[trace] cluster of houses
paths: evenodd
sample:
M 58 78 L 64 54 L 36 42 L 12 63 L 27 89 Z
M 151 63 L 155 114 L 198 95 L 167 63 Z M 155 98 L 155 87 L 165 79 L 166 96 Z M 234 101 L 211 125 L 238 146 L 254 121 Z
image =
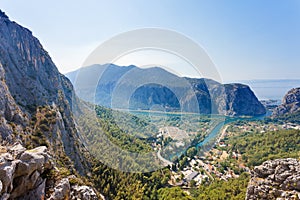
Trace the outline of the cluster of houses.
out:
M 300 125 L 295 124 L 291 123 L 287 123 L 281 126 L 283 127 L 281 128 L 286 129 L 291 129 L 300 130 Z
M 266 125 L 266 124 L 263 125 L 257 124 L 254 122 L 250 122 L 242 126 L 234 126 L 232 127 L 238 129 L 243 132 L 247 132 L 255 130 L 259 131 L 260 133 L 264 133 L 270 131 L 276 131 L 284 129 L 291 129 L 300 130 L 300 125 L 291 123 L 286 123 L 282 125 L 276 124 L 271 123 Z
M 231 152 L 229 153 L 222 148 L 230 145 L 221 140 L 225 136 L 231 133 L 227 133 L 222 135 L 223 137 L 218 140 L 217 146 L 203 156 L 195 156 L 192 158 L 188 158 L 188 165 L 183 170 L 177 171 L 172 171 L 172 177 L 169 183 L 175 186 L 190 187 L 193 182 L 193 186 L 197 186 L 209 180 L 216 178 L 223 180 L 227 180 L 231 178 L 237 178 L 239 173 L 236 174 L 230 167 L 220 170 L 220 162 L 224 161 L 229 157 L 237 160 L 241 160 L 242 155 L 237 152 Z M 270 123 L 272 124 L 264 125 L 258 124 L 254 122 L 250 122 L 242 126 L 233 125 L 232 127 L 236 130 L 232 131 L 234 132 L 238 131 L 235 128 L 237 128 L 239 132 L 243 132 L 256 130 L 262 133 L 269 131 L 274 131 L 282 129 L 293 129 L 300 130 L 300 125 L 295 124 L 291 123 L 287 123 L 283 125 L 276 124 Z M 241 162 L 237 162 L 235 168 L 241 171 L 248 172 L 250 173 L 250 169 Z M 167 131 L 164 132 L 167 133 Z
M 196 186 L 206 182 L 209 180 L 214 180 L 214 177 L 217 177 L 218 179 L 227 180 L 231 178 L 236 178 L 240 175 L 234 173 L 234 171 L 230 169 L 220 171 L 218 161 L 225 159 L 229 156 L 237 159 L 241 157 L 241 155 L 235 152 L 229 154 L 225 151 L 221 151 L 214 148 L 211 152 L 206 154 L 206 156 L 199 157 L 197 156 L 191 159 L 189 157 L 189 163 L 187 167 L 182 170 L 178 172 L 173 171 L 172 174 L 173 174 L 171 182 L 172 185 L 181 186 L 190 186 L 190 183 L 193 181 Z M 245 165 L 241 164 L 237 167 L 243 171 L 251 171 Z

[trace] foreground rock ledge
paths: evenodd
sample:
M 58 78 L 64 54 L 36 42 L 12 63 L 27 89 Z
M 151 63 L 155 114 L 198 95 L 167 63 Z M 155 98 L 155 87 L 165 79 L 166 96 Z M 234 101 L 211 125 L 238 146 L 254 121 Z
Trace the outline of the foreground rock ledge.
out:
M 0 200 L 15 199 L 36 199 L 34 200 L 42 199 L 46 199 L 45 193 L 46 183 L 46 173 L 50 170 L 55 168 L 54 164 L 51 157 L 47 151 L 47 147 L 41 146 L 27 151 L 21 144 L 16 144 L 10 147 L 0 146 Z M 53 192 L 49 199 L 53 200 L 74 199 L 82 199 L 91 200 L 98 199 L 94 189 L 88 186 L 70 186 L 69 179 L 67 178 L 63 178 L 57 182 L 52 190 Z
M 246 196 L 246 200 L 263 199 L 300 199 L 300 162 L 296 159 L 288 158 L 286 159 L 280 159 L 269 161 L 264 162 L 262 165 L 255 167 L 251 174 L 251 179 L 248 186 Z

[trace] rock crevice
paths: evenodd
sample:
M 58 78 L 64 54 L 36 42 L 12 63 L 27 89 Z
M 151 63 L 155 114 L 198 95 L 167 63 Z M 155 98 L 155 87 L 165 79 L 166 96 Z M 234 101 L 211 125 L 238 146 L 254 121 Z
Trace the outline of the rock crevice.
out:
M 262 165 L 255 167 L 251 174 L 251 179 L 248 186 L 246 196 L 246 200 L 265 199 L 300 199 L 300 162 L 296 159 L 288 158 L 286 159 L 280 159 L 269 161 L 264 162 Z

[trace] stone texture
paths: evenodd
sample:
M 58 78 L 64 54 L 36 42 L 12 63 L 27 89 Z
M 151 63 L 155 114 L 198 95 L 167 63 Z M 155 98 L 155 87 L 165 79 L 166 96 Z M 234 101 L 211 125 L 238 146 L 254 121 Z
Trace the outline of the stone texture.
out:
M 9 153 L 4 153 L 0 155 L 0 161 L 1 159 L 0 168 L 0 178 L 2 185 L 2 189 L 0 193 L 2 195 L 9 194 L 10 199 L 14 199 L 22 197 L 28 192 L 37 188 L 41 191 L 41 184 L 45 181 L 41 176 L 46 169 L 51 169 L 53 166 L 51 160 L 51 156 L 46 153 L 46 147 L 40 147 L 35 149 L 29 150 L 25 150 L 19 143 L 14 146 L 6 148 Z
M 23 196 L 17 199 L 22 200 L 20 199 L 25 200 L 32 200 L 33 196 L 36 199 L 41 199 L 41 200 L 45 199 L 45 193 L 46 181 L 45 179 L 42 183 L 33 190 L 31 190 L 26 194 Z
M 277 116 L 287 114 L 296 113 L 294 112 L 300 111 L 300 88 L 294 88 L 289 91 L 288 92 L 284 97 L 281 105 L 278 106 L 273 112 L 273 116 Z
M 247 191 L 246 198 L 247 200 L 262 199 L 300 199 L 300 162 L 296 159 L 286 158 L 288 159 L 280 159 L 269 161 L 264 162 L 262 165 L 255 167 L 251 174 L 251 179 L 248 186 Z
M 72 186 L 71 199 L 72 200 L 84 199 L 85 200 L 96 200 L 98 199 L 96 194 L 94 190 L 91 187 L 87 186 L 82 186 L 74 185 L 76 186 Z
M 9 147 L 7 148 L 7 152 L 8 152 L 15 158 L 19 157 L 19 155 L 20 155 L 27 149 L 25 148 L 19 143 L 16 144 L 11 147 Z
M 51 200 L 62 200 L 69 199 L 70 197 L 70 184 L 68 178 L 63 178 L 65 179 L 60 180 L 60 182 L 55 186 L 54 191 L 50 198 L 48 199 Z
M 0 146 L 0 150 L 4 153 L 0 153 L 0 200 L 12 199 L 25 200 L 43 200 L 46 198 L 45 191 L 47 186 L 49 191 L 53 191 L 48 199 L 53 200 L 78 199 L 93 200 L 98 199 L 94 189 L 91 187 L 83 185 L 81 186 L 77 185 L 70 187 L 69 178 L 76 178 L 75 174 L 69 177 L 56 180 L 54 186 L 46 185 L 46 174 L 51 170 L 56 169 L 51 157 L 45 146 L 41 146 L 31 150 L 27 150 L 19 144 L 14 144 L 16 145 L 6 147 Z

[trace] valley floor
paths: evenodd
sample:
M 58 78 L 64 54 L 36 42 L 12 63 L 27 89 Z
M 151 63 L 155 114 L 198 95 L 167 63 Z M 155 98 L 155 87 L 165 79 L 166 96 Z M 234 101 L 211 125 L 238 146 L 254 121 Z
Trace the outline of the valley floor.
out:
M 253 121 L 239 121 L 228 124 L 222 130 L 215 146 L 210 151 L 206 152 L 201 156 L 189 156 L 186 154 L 179 162 L 185 159 L 184 167 L 177 167 L 181 165 L 179 163 L 176 168 L 172 170 L 172 175 L 169 184 L 174 187 L 179 186 L 188 193 L 190 189 L 197 188 L 203 185 L 213 184 L 213 182 L 223 180 L 227 182 L 232 179 L 236 179 L 245 173 L 250 174 L 250 170 L 253 169 L 253 166 L 262 163 L 254 163 L 250 154 L 250 159 L 243 148 L 255 148 L 254 144 L 261 142 L 260 139 L 262 139 L 261 149 L 257 148 L 252 155 L 262 160 L 267 160 L 268 156 L 272 158 L 281 157 L 282 153 L 286 151 L 285 157 L 292 157 L 298 154 L 299 156 L 300 148 L 299 144 L 300 140 L 299 135 L 300 126 L 298 123 L 284 122 L 267 122 L 259 120 Z M 271 137 L 277 133 L 277 138 L 286 139 L 288 132 L 291 132 L 290 136 L 294 137 L 295 144 L 288 149 L 281 147 L 278 148 L 283 148 L 283 152 L 278 152 L 273 155 L 270 149 L 265 150 L 263 145 L 267 145 L 267 139 L 275 145 L 276 145 L 276 141 Z M 252 137 L 258 141 L 251 141 Z M 265 155 L 260 155 L 261 152 Z M 263 136 L 265 136 L 265 142 Z

